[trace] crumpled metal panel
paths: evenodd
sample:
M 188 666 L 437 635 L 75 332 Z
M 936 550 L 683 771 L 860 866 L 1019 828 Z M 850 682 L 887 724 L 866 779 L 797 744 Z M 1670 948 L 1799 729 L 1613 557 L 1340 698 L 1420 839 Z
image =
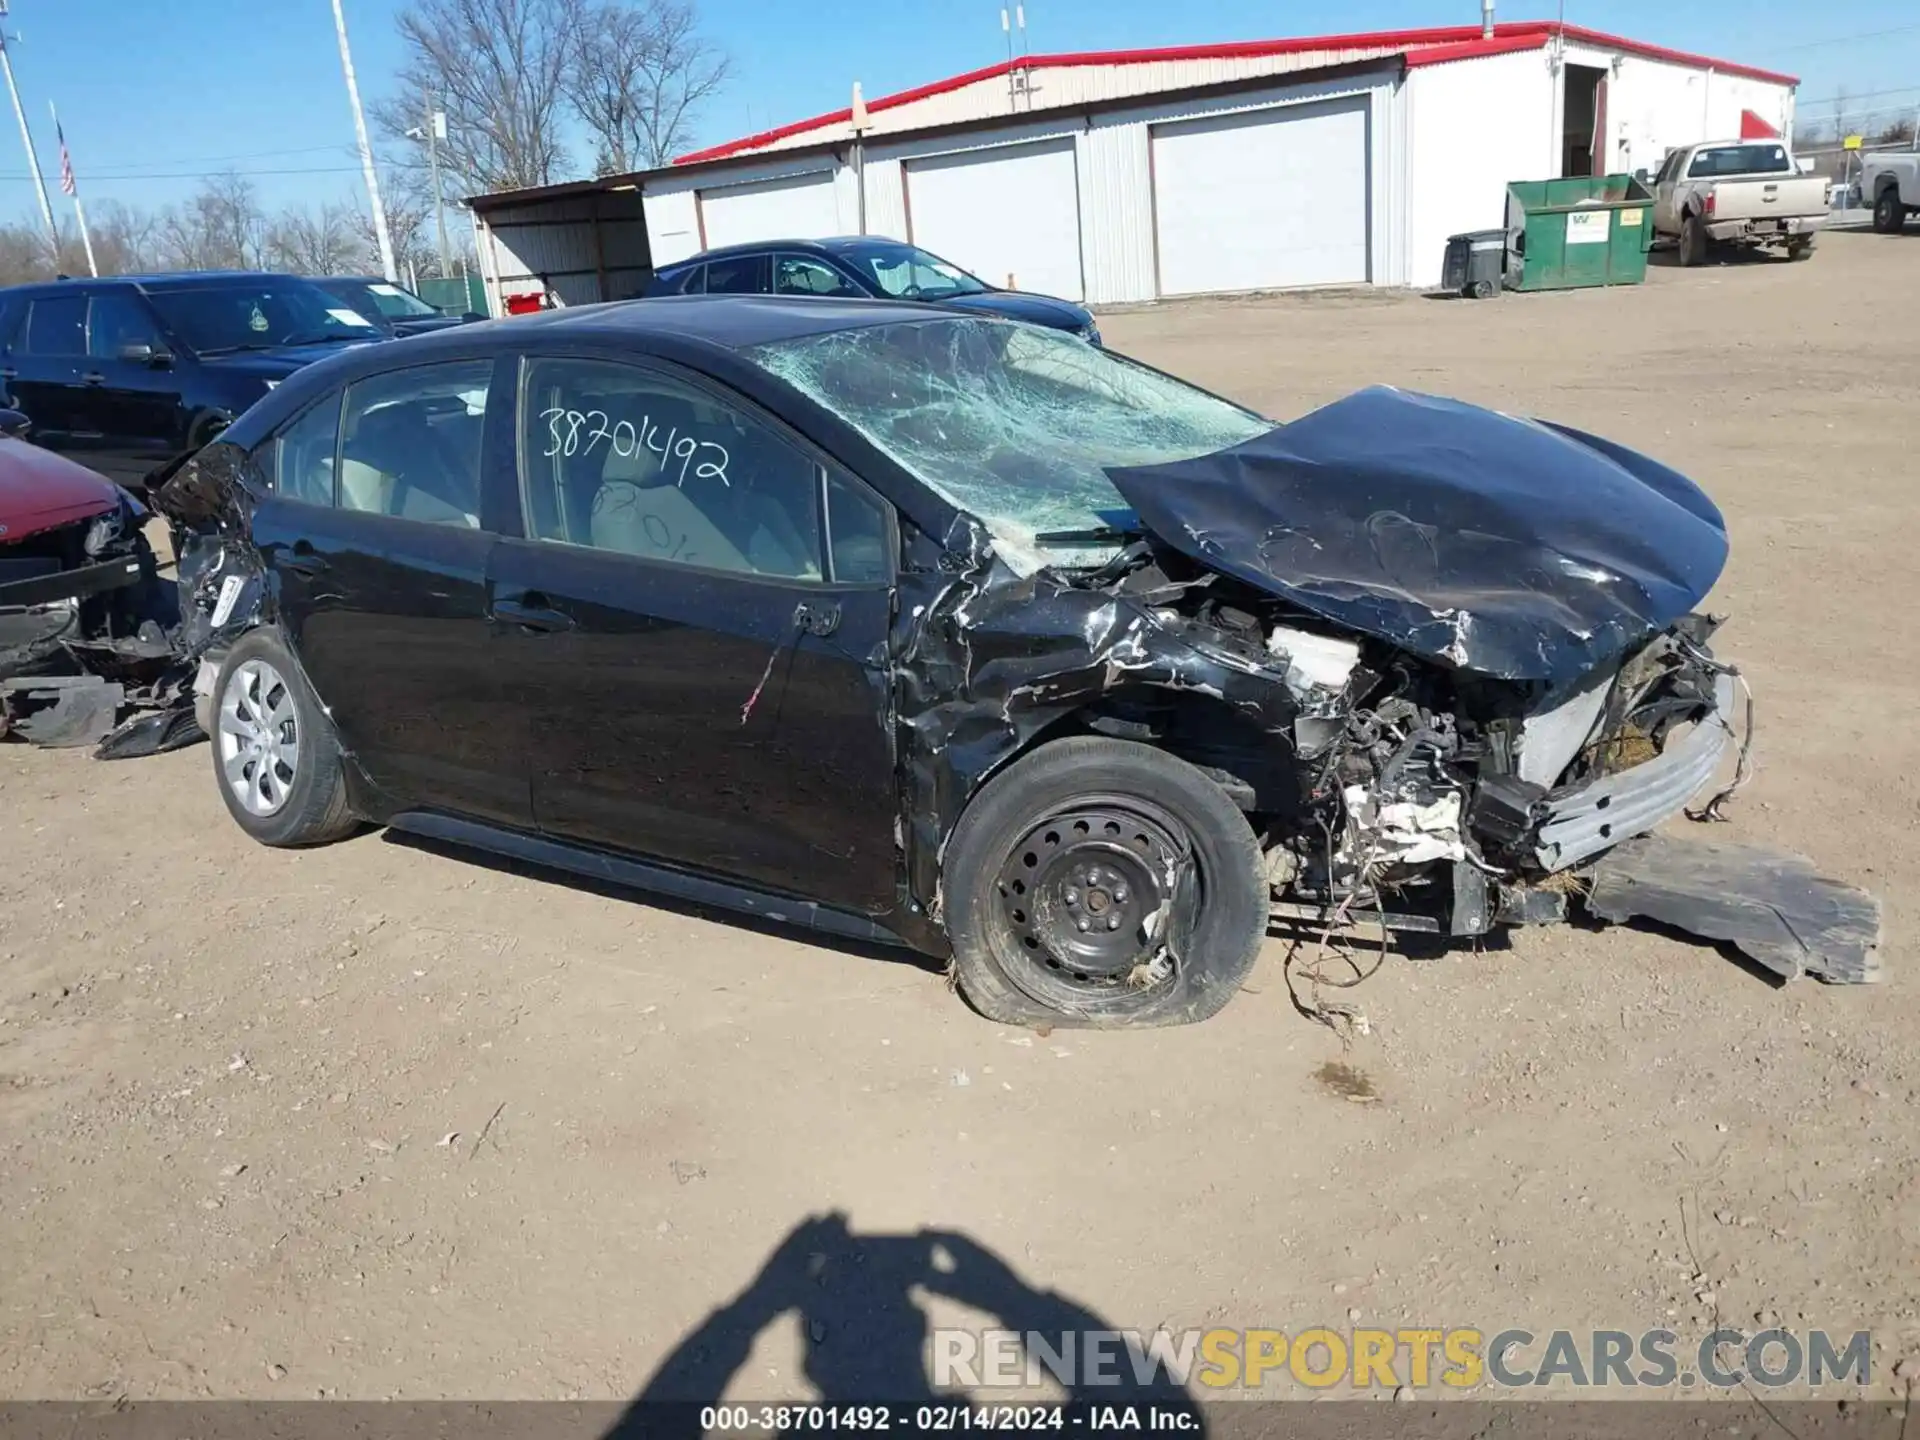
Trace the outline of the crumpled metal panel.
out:
M 1229 449 L 1197 459 L 1111 470 L 1109 475 L 1147 528 L 1193 559 L 1345 626 L 1447 665 L 1508 680 L 1566 683 L 1655 634 L 1698 604 L 1719 577 L 1729 551 L 1724 519 L 1693 482 L 1645 456 L 1567 428 L 1505 415 L 1450 400 L 1375 386 Z
M 1121 689 L 1193 692 L 1238 710 L 1291 753 L 1291 727 L 1299 707 L 1280 672 L 1206 643 L 1200 632 L 1179 633 L 1137 600 L 1108 588 L 1074 585 L 1053 569 L 1018 577 L 996 553 L 991 537 L 978 524 L 962 516 L 941 546 L 909 530 L 891 664 L 893 709 L 905 795 L 907 892 L 912 913 L 898 917 L 908 938 L 939 951 L 947 942 L 936 924 L 941 850 L 967 800 L 981 784 L 1049 726 Z

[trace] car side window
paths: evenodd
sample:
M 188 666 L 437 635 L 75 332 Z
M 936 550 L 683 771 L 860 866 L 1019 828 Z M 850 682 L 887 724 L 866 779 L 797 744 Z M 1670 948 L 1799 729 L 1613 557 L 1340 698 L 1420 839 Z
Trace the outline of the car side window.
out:
M 25 351 L 30 354 L 52 356 L 82 356 L 86 354 L 86 334 L 87 298 L 82 295 L 37 297 L 31 301 L 25 335 Z
M 697 295 L 705 293 L 705 279 L 706 267 L 702 265 L 691 266 L 677 281 L 670 284 L 668 288 L 669 293 L 681 295 Z
M 373 376 L 349 386 L 345 394 L 336 503 L 339 508 L 425 522 L 479 528 L 482 445 L 492 361 L 478 360 L 427 365 Z
M 860 293 L 833 267 L 813 257 L 791 254 L 783 254 L 776 257 L 774 264 L 774 293 L 840 296 L 853 296 Z
M 768 257 L 764 255 L 750 255 L 709 262 L 706 268 L 706 294 L 740 294 L 767 293 L 769 289 L 768 270 Z
M 144 343 L 156 352 L 164 348 L 158 327 L 140 300 L 126 291 L 104 291 L 91 298 L 88 322 L 88 353 L 95 358 L 118 359 L 125 347 Z
M 576 544 L 659 562 L 789 580 L 823 580 L 819 531 L 820 466 L 763 420 L 692 385 L 641 367 L 584 359 L 533 359 L 525 363 L 521 401 L 520 469 L 528 533 L 532 538 Z
M 828 546 L 832 580 L 846 584 L 875 584 L 890 581 L 892 573 L 891 530 L 886 509 L 881 502 L 838 475 L 829 474 L 826 490 Z
M 342 398 L 338 391 L 312 406 L 280 430 L 270 442 L 271 454 L 269 480 L 277 496 L 288 499 L 331 508 L 335 500 L 334 489 Z

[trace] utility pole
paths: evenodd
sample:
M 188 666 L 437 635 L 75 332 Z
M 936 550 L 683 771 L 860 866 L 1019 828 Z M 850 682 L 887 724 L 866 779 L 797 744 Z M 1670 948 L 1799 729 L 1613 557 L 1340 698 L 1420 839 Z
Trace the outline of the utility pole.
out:
M 54 263 L 57 269 L 60 238 L 26 116 L 17 87 L 5 36 L 4 25 L 8 15 L 7 0 L 0 0 L 0 68 L 4 75 L 27 155 L 40 209 L 53 247 Z
M 446 138 L 447 131 L 445 111 L 434 108 L 429 96 L 427 102 L 427 134 L 434 201 L 439 273 L 443 278 L 449 275 L 449 249 L 445 221 L 440 169 L 438 158 L 438 143 Z
M 358 90 L 341 0 L 332 0 L 332 4 L 344 76 L 355 123 L 359 151 L 370 201 L 374 228 L 386 281 L 397 284 L 399 276 L 380 192 L 373 154 Z

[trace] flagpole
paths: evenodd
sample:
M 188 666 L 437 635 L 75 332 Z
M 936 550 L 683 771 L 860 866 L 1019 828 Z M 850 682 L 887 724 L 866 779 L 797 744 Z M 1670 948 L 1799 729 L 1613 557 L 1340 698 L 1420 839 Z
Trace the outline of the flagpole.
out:
M 19 125 L 41 211 L 53 246 L 56 266 L 59 246 L 59 236 L 26 116 L 18 91 L 3 28 L 7 13 L 6 0 L 0 0 L 0 63 Z
M 57 116 L 57 109 L 50 98 L 49 105 L 61 151 L 63 188 L 67 189 L 73 203 L 91 277 L 98 278 L 99 272 L 82 203 L 72 168 L 71 160 Z

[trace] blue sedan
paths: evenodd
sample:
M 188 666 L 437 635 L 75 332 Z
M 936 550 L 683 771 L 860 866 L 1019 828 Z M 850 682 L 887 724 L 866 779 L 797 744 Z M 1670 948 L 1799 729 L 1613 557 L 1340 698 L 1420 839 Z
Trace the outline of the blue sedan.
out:
M 714 249 L 658 270 L 645 294 L 649 297 L 706 294 L 796 294 L 933 303 L 1067 331 L 1098 345 L 1101 339 L 1094 318 L 1085 307 L 1064 299 L 992 287 L 954 264 L 917 247 L 883 237 L 857 236 L 822 239 L 766 241 Z

